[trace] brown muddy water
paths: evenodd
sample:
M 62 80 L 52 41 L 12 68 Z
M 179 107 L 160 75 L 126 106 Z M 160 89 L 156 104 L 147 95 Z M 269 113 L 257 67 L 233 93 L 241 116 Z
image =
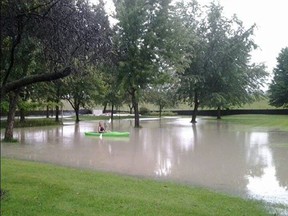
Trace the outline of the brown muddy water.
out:
M 208 120 L 200 117 L 196 125 L 191 125 L 190 118 L 165 118 L 163 119 L 143 119 L 140 124 L 142 128 L 138 129 L 134 128 L 132 120 L 114 120 L 113 124 L 108 125 L 109 129 L 116 131 L 130 131 L 130 138 L 86 137 L 83 132 L 97 130 L 98 121 L 79 122 L 81 124 L 68 123 L 59 127 L 47 127 L 15 129 L 15 135 L 19 140 L 20 144 L 13 144 L 1 143 L 1 154 L 6 157 L 46 162 L 67 166 L 92 169 L 119 173 L 123 174 L 177 182 L 195 186 L 202 186 L 217 191 L 243 197 L 263 200 L 273 205 L 278 204 L 283 204 L 284 214 L 288 213 L 288 133 L 277 129 L 257 128 Z

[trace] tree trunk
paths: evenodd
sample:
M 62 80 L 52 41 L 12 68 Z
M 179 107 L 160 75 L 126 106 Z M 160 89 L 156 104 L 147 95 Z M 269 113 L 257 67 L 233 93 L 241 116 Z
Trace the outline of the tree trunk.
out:
M 133 104 L 135 115 L 135 127 L 138 128 L 140 127 L 140 123 L 139 112 L 138 102 L 135 102 L 134 106 Z
M 159 118 L 161 118 L 162 114 L 162 106 L 160 104 L 159 109 Z
M 49 105 L 47 105 L 46 108 L 46 118 L 49 118 Z
M 59 118 L 60 110 L 58 105 L 56 105 L 55 110 L 55 121 L 58 122 L 59 122 Z
M 107 103 L 105 103 L 103 109 L 102 113 L 106 113 L 107 105 Z
M 113 116 L 114 110 L 114 104 L 112 104 L 111 109 L 111 115 L 110 116 L 112 122 L 113 120 L 113 118 L 114 114 Z
M 76 121 L 77 124 L 80 120 L 79 117 L 79 110 L 75 110 L 76 118 L 75 122 Z
M 75 108 L 76 119 L 76 123 L 78 123 L 80 121 L 79 116 L 79 109 L 80 111 L 79 106 L 78 104 Z
M 134 116 L 135 116 L 134 118 L 135 122 L 134 127 L 139 128 L 140 126 L 139 111 L 138 102 L 136 98 L 136 91 L 134 91 L 136 90 L 132 91 L 132 102 L 134 110 Z
M 129 113 L 132 114 L 133 112 L 133 105 L 130 106 L 129 104 Z
M 25 112 L 23 108 L 20 108 L 20 113 L 19 111 L 20 117 L 20 122 L 25 122 Z
M 55 109 L 55 121 L 58 122 L 59 122 L 59 117 L 60 111 L 59 107 L 60 99 L 60 83 L 57 81 L 55 82 L 57 90 L 56 93 L 56 104 L 57 102 Z
M 7 141 L 13 141 L 13 131 L 15 118 L 15 114 L 18 100 L 19 94 L 19 90 L 15 90 L 17 91 L 11 91 L 9 94 L 9 110 L 7 118 L 7 125 L 5 131 L 4 140 Z
M 217 119 L 221 119 L 221 109 L 219 105 L 217 108 Z
M 199 103 L 197 91 L 195 91 L 194 100 L 194 108 L 192 116 L 191 123 L 195 124 L 196 123 L 197 123 L 196 119 L 199 105 Z

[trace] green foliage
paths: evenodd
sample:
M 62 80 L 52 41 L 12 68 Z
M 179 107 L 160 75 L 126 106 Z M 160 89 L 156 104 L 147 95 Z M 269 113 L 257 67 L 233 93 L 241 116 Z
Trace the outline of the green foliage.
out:
M 12 0 L 1 2 L 1 40 L 1 48 L 4 47 L 1 58 L 1 83 L 0 87 L 1 93 L 1 100 L 4 94 L 14 91 L 15 92 L 25 91 L 29 94 L 21 95 L 22 101 L 26 101 L 30 100 L 37 101 L 54 102 L 59 105 L 62 94 L 61 83 L 58 79 L 68 76 L 73 72 L 73 74 L 81 73 L 83 70 L 78 68 L 76 62 L 97 64 L 109 58 L 111 45 L 111 30 L 109 24 L 108 17 L 104 9 L 104 1 L 99 1 L 97 5 L 92 6 L 89 1 L 67 0 L 20 1 Z M 13 118 L 8 118 L 11 127 L 7 127 L 8 133 L 4 133 L 8 136 L 13 135 Z M 45 85 L 31 86 L 36 83 L 49 81 L 51 83 Z M 22 111 L 26 108 L 24 103 L 18 105 Z M 87 102 L 87 97 L 83 97 L 83 101 Z M 84 102 L 77 102 L 77 105 Z
M 1 187 L 5 192 L 4 196 L 1 200 L 1 215 L 36 215 L 63 215 L 127 215 L 205 215 L 233 215 L 237 216 L 244 215 L 268 215 L 264 208 L 263 203 L 229 196 L 209 191 L 205 189 L 190 187 L 167 182 L 158 182 L 150 180 L 85 170 L 80 170 L 39 163 L 6 159 L 1 158 Z
M 260 88 L 263 84 L 267 75 L 264 65 L 250 64 L 250 52 L 257 47 L 252 38 L 253 33 L 255 26 L 251 26 L 249 29 L 245 29 L 241 21 L 235 16 L 229 19 L 222 15 L 224 9 L 218 4 L 212 3 L 208 6 L 208 10 L 197 26 L 191 24 L 190 28 L 194 30 L 198 38 L 194 44 L 193 48 L 194 54 L 189 67 L 181 74 L 179 74 L 181 81 L 179 85 L 179 94 L 182 99 L 192 104 L 200 103 L 201 106 L 211 107 L 215 108 L 220 107 L 240 106 L 252 101 L 261 96 L 261 92 Z
M 160 114 L 163 116 L 176 116 L 176 113 L 174 113 L 169 111 L 165 111 Z M 149 116 L 158 116 L 159 118 L 159 112 L 149 112 Z
M 147 115 L 150 111 L 148 108 L 144 107 L 140 107 L 139 112 L 139 114 L 143 115 Z
M 168 108 L 175 107 L 177 104 L 177 97 L 176 92 L 175 83 L 171 82 L 171 84 L 153 85 L 148 89 L 143 92 L 145 92 L 144 99 L 145 102 L 150 103 L 155 105 L 160 113 L 159 113 L 161 116 L 161 113 L 164 108 Z
M 274 67 L 274 76 L 272 82 L 269 87 L 269 104 L 278 107 L 288 107 L 288 47 L 282 49 L 277 59 L 278 64 L 277 65 L 275 69 Z
M 114 38 L 114 42 L 117 48 L 119 61 L 119 79 L 124 89 L 129 93 L 135 112 L 135 126 L 140 123 L 137 120 L 138 104 L 143 96 L 142 91 L 152 84 L 161 82 L 167 73 L 177 70 L 185 66 L 186 57 L 185 46 L 187 33 L 180 22 L 180 20 L 173 11 L 174 9 L 170 4 L 172 0 L 154 0 L 150 1 L 142 0 L 121 0 L 115 1 L 116 11 L 116 17 L 119 21 L 115 27 L 116 35 Z
M 9 102 L 7 101 L 2 100 L 0 103 L 0 106 L 1 114 L 7 113 L 9 109 Z
M 22 109 L 27 112 L 29 111 L 36 110 L 42 107 L 43 105 L 41 103 L 29 101 L 21 101 L 18 103 L 18 107 L 21 109 Z

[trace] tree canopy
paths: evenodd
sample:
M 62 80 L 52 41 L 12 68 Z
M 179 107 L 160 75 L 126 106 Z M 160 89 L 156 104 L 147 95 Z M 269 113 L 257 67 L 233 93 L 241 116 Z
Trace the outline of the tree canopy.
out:
M 274 76 L 271 84 L 270 84 L 268 93 L 269 93 L 269 104 L 278 107 L 288 107 L 288 47 L 281 49 L 281 51 L 277 59 L 277 65 L 274 69 Z
M 72 1 L 68 0 L 21 1 L 15 0 L 4 1 L 1 6 L 1 15 L 2 43 L 3 51 L 1 54 L 1 92 L 5 93 L 37 82 L 45 81 L 49 81 L 68 76 L 73 70 L 71 63 L 74 58 L 85 60 L 92 59 L 89 57 L 94 57 L 94 60 L 102 58 L 109 53 L 110 42 L 109 33 L 109 24 L 103 6 L 103 2 L 93 8 L 85 1 L 76 0 Z M 37 62 L 37 64 L 44 61 L 46 65 L 37 68 L 29 67 L 25 74 L 20 75 L 18 70 L 19 66 L 19 61 L 17 61 L 22 51 L 22 56 L 25 55 L 22 50 L 26 52 L 26 56 L 30 56 L 30 64 Z
M 97 5 L 92 5 L 89 1 L 79 0 L 49 0 L 37 1 L 3 0 L 1 7 L 1 87 L 1 98 L 10 104 L 5 137 L 11 137 L 15 112 L 19 97 L 26 100 L 50 100 L 57 105 L 63 97 L 70 102 L 77 114 L 80 108 L 93 102 L 114 107 L 127 102 L 134 111 L 135 117 L 135 127 L 139 127 L 139 103 L 148 98 L 159 106 L 160 112 L 164 106 L 170 106 L 169 95 L 173 94 L 183 101 L 188 101 L 190 105 L 194 105 L 194 114 L 191 122 L 196 122 L 196 114 L 199 106 L 211 107 L 221 109 L 249 102 L 261 94 L 261 87 L 267 75 L 265 65 L 252 63 L 250 54 L 257 46 L 253 39 L 255 25 L 245 28 L 241 20 L 234 16 L 230 18 L 223 16 L 223 8 L 215 2 L 203 7 L 195 0 L 173 2 L 169 0 L 114 0 L 116 24 L 111 26 L 104 8 L 104 2 L 99 0 Z M 279 81 L 284 78 L 284 60 L 279 61 L 279 65 L 275 72 L 275 77 L 270 89 L 271 103 L 286 107 L 287 101 L 283 102 L 285 91 L 285 85 Z M 34 83 L 47 82 L 41 85 Z M 44 95 L 50 92 L 49 96 Z
M 181 86 L 179 89 L 180 96 L 194 105 L 194 113 L 191 121 L 196 123 L 196 114 L 199 105 L 208 107 L 212 107 L 220 109 L 243 104 L 252 100 L 255 95 L 261 93 L 260 88 L 267 74 L 264 65 L 256 65 L 250 63 L 250 52 L 257 47 L 252 38 L 255 25 L 245 29 L 241 21 L 234 15 L 230 20 L 222 15 L 223 8 L 218 4 L 211 3 L 208 8 L 205 15 L 196 27 L 193 24 L 192 27 L 195 31 L 197 38 L 194 48 L 195 55 L 192 57 L 191 62 L 184 72 L 179 74 L 181 81 Z
M 1 84 L 0 88 L 1 92 L 1 100 L 4 100 L 5 96 L 9 97 L 9 107 L 8 122 L 5 134 L 5 139 L 11 139 L 13 126 L 13 121 L 18 98 L 22 88 L 39 82 L 56 80 L 68 76 L 72 73 L 79 71 L 74 63 L 76 59 L 82 63 L 93 62 L 94 65 L 109 59 L 111 47 L 111 30 L 105 10 L 103 1 L 99 1 L 99 5 L 91 6 L 88 1 L 78 0 L 57 0 L 27 1 L 12 0 L 1 2 L 1 48 Z

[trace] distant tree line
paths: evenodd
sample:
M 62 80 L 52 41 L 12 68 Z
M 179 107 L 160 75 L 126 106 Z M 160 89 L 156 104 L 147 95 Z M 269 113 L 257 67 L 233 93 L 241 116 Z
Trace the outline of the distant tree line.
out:
M 95 5 L 85 0 L 44 0 L 40 1 L 18 0 L 2 0 L 1 9 L 1 112 L 7 110 L 8 114 L 5 140 L 12 140 L 15 114 L 17 108 L 22 114 L 21 120 L 25 121 L 25 110 L 40 106 L 48 110 L 52 107 L 56 110 L 55 120 L 59 122 L 59 112 L 62 100 L 67 100 L 75 110 L 77 123 L 79 119 L 79 111 L 81 107 L 91 107 L 101 104 L 105 110 L 107 106 L 115 107 L 127 104 L 135 115 L 135 127 L 139 127 L 139 103 L 144 101 L 158 105 L 160 113 L 164 107 L 173 107 L 179 102 L 187 102 L 194 108 L 191 122 L 196 123 L 198 106 L 216 108 L 219 112 L 219 119 L 221 109 L 253 102 L 263 95 L 261 88 L 265 83 L 268 75 L 265 65 L 251 62 L 251 51 L 258 48 L 252 37 L 256 25 L 246 28 L 236 15 L 231 18 L 223 17 L 223 9 L 220 4 L 212 3 L 204 7 L 194 0 L 172 4 L 170 0 L 114 0 L 115 8 L 114 23 L 110 23 L 102 0 Z M 287 48 L 280 53 L 277 67 L 274 71 L 275 76 L 269 90 L 271 104 L 278 106 L 287 106 Z

